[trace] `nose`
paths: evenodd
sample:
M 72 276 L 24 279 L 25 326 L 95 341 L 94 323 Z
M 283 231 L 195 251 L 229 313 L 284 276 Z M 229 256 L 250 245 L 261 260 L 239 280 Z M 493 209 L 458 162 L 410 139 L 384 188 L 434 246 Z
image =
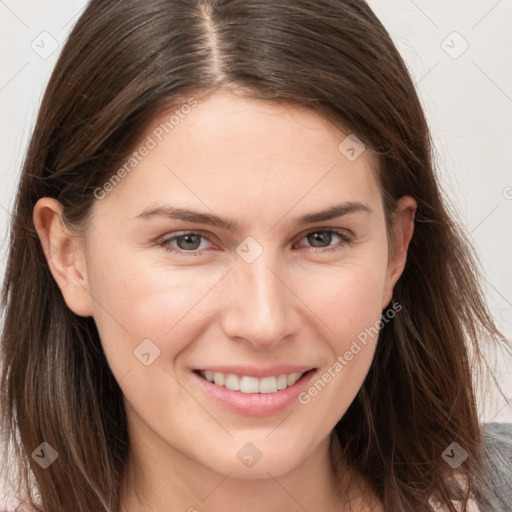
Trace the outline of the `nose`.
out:
M 240 259 L 232 270 L 227 292 L 228 300 L 224 303 L 223 320 L 223 329 L 227 336 L 234 340 L 250 344 L 256 348 L 271 348 L 297 332 L 299 317 L 294 305 L 298 299 L 294 295 L 286 281 L 286 274 L 281 265 L 275 263 L 278 257 L 272 256 L 269 251 L 264 251 L 262 255 L 252 263 L 248 263 Z

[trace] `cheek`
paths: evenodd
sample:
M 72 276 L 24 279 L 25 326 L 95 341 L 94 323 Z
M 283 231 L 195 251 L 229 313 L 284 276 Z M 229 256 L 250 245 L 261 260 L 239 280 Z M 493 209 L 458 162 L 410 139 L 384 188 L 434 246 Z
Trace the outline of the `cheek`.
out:
M 355 398 L 367 375 L 373 359 L 378 338 L 381 309 L 382 292 L 385 280 L 386 258 L 378 258 L 376 253 L 363 255 L 357 261 L 335 268 L 321 268 L 316 274 L 308 276 L 308 302 L 320 318 L 321 322 L 330 330 L 325 339 L 329 346 L 329 352 L 315 378 L 299 396 L 298 400 L 304 411 L 304 418 L 301 424 L 303 429 L 316 433 L 316 439 L 326 436 L 334 426 L 343 416 Z
M 336 354 L 343 353 L 354 339 L 367 328 L 374 325 L 379 320 L 382 310 L 381 306 L 386 272 L 386 263 L 385 259 L 373 257 L 364 258 L 364 254 L 357 262 L 351 262 L 342 266 L 322 268 L 308 275 L 307 281 L 303 281 L 300 293 L 307 298 L 307 302 L 322 322 L 329 329 L 332 348 Z
M 117 376 L 122 376 L 129 370 L 140 367 L 140 362 L 135 359 L 139 347 L 143 341 L 154 353 L 165 356 L 155 360 L 158 364 L 164 360 L 171 363 L 176 356 L 183 351 L 201 329 L 201 319 L 196 316 L 194 309 L 206 296 L 218 278 L 211 273 L 202 275 L 197 269 L 174 268 L 158 265 L 141 264 L 139 258 L 106 257 L 97 259 L 90 269 L 91 290 L 95 300 L 94 318 L 99 331 L 106 355 L 113 372 Z

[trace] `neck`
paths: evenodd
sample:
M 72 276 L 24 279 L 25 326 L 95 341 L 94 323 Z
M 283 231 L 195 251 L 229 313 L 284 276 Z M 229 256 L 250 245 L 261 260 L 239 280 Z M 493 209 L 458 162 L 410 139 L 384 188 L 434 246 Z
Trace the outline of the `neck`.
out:
M 229 503 L 229 510 L 243 510 L 247 512 L 280 512 L 284 510 L 291 512 L 301 512 L 305 510 L 340 511 L 349 510 L 348 503 L 360 500 L 361 494 L 360 486 L 356 492 L 354 474 L 344 464 L 340 457 L 339 443 L 328 437 L 305 459 L 289 472 L 277 476 L 268 474 L 268 478 L 254 479 L 242 479 L 219 473 L 199 463 L 164 443 L 145 436 L 141 439 L 133 439 L 130 455 L 122 487 L 121 512 L 167 512 L 171 511 L 196 512 L 226 512 Z

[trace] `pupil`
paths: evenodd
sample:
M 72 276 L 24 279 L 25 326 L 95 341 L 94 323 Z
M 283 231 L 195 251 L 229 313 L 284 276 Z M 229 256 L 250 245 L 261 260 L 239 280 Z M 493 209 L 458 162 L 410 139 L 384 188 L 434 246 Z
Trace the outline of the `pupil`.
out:
M 198 248 L 200 244 L 200 235 L 194 234 L 186 234 L 188 235 L 183 235 L 177 238 L 178 245 L 184 245 L 186 246 L 184 247 L 180 247 L 181 249 L 188 250 L 194 250 Z M 185 240 L 185 244 L 180 244 L 180 239 L 181 241 Z M 192 247 L 188 246 L 188 248 L 186 245 L 190 245 L 191 243 Z
M 308 238 L 311 245 L 316 247 L 321 246 L 322 243 L 329 245 L 332 239 L 332 233 L 327 231 L 324 231 L 320 232 L 316 232 L 309 235 Z M 320 242 L 320 245 L 317 245 L 317 242 Z

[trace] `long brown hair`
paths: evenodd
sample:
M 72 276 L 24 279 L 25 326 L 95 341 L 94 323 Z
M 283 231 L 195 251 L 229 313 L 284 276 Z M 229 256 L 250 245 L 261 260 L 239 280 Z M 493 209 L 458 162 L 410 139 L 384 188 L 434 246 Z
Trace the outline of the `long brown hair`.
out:
M 483 299 L 470 246 L 445 206 L 434 172 L 429 131 L 412 79 L 387 32 L 363 0 L 114 0 L 91 0 L 63 49 L 46 91 L 24 164 L 12 220 L 7 269 L 3 289 L 4 323 L 1 346 L 3 430 L 13 454 L 12 476 L 19 485 L 19 495 L 33 510 L 49 512 L 119 512 L 120 486 L 130 448 L 122 393 L 106 362 L 94 320 L 70 312 L 50 271 L 32 221 L 33 206 L 42 196 L 54 197 L 62 203 L 66 222 L 78 229 L 85 227 L 95 199 L 94 191 L 105 183 L 131 151 L 156 116 L 194 94 L 197 99 L 220 88 L 243 90 L 247 97 L 310 107 L 335 125 L 354 134 L 381 159 L 378 174 L 388 224 L 397 198 L 411 194 L 419 204 L 406 267 L 392 298 L 403 307 L 399 315 L 382 327 L 374 361 L 359 393 L 335 429 L 347 461 L 367 478 L 388 511 L 428 511 L 430 495 L 454 511 L 449 498 L 466 499 L 471 491 L 485 501 L 481 426 L 478 419 L 472 376 L 482 362 L 480 339 L 500 337 Z M 471 455 L 457 471 L 466 479 L 466 487 L 456 485 L 441 454 L 454 440 Z M 58 460 L 45 470 L 30 455 L 45 441 L 58 452 Z

